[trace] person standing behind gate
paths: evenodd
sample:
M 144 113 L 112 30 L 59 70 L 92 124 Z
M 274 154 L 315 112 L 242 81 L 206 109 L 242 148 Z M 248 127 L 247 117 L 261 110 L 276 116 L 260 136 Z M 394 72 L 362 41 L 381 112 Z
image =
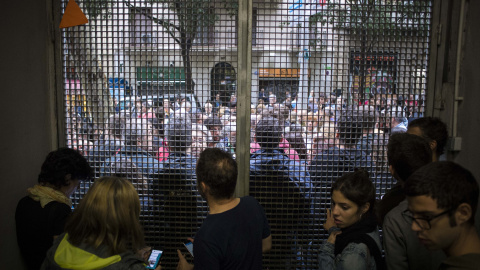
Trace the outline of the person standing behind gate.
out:
M 250 195 L 256 198 L 265 209 L 271 226 L 274 244 L 274 249 L 271 256 L 273 260 L 278 260 L 283 268 L 303 263 L 298 260 L 300 253 L 304 251 L 307 246 L 308 239 L 299 233 L 309 227 L 311 219 L 310 215 L 313 208 L 311 194 L 311 186 L 309 174 L 301 163 L 290 158 L 280 146 L 283 136 L 283 128 L 277 119 L 268 116 L 258 121 L 255 132 L 255 139 L 261 148 L 253 153 L 250 158 Z M 286 218 L 292 222 L 285 222 Z
M 432 162 L 432 152 L 426 140 L 418 136 L 406 133 L 394 133 L 390 138 L 388 144 L 388 155 L 389 169 L 394 178 L 397 180 L 397 184 L 383 196 L 382 200 L 377 205 L 377 213 L 379 217 L 379 222 L 382 226 L 386 262 L 389 270 L 402 270 L 415 269 L 430 270 L 437 269 L 444 256 L 439 252 L 431 252 L 421 246 L 414 232 L 411 231 L 410 224 L 406 223 L 402 216 L 402 212 L 406 210 L 408 206 L 403 186 L 406 179 L 414 172 L 418 169 Z
M 195 236 L 194 243 L 194 265 L 188 264 L 181 252 L 177 250 L 179 258 L 177 270 L 193 269 L 197 270 L 206 269 L 210 270 L 223 269 L 235 270 L 262 269 L 262 253 L 270 250 L 272 239 L 268 222 L 262 207 L 254 198 L 248 196 L 240 198 L 233 197 L 237 181 L 237 164 L 230 154 L 217 148 L 210 148 L 203 151 L 200 155 L 196 169 L 198 191 L 207 201 L 209 208 L 209 214 Z
M 372 158 L 357 145 L 364 134 L 365 130 L 368 130 L 373 124 L 374 119 L 369 111 L 361 109 L 355 106 L 351 106 L 343 110 L 341 115 L 338 119 L 335 128 L 335 138 L 339 140 L 329 148 L 315 156 L 311 162 L 309 167 L 309 171 L 315 191 L 319 194 L 326 193 L 331 184 L 345 173 L 349 172 L 353 172 L 355 168 L 372 168 Z
M 197 162 L 196 157 L 191 155 L 192 139 L 192 124 L 190 118 L 185 118 L 181 115 L 176 115 L 171 118 L 166 130 L 170 153 L 167 160 L 161 161 L 161 168 L 158 173 L 153 182 L 153 186 L 156 191 L 153 196 L 154 200 L 160 202 L 161 215 L 166 223 L 159 229 L 161 235 L 163 234 L 164 245 L 165 251 L 164 256 L 171 256 L 176 257 L 175 252 L 177 244 L 182 241 L 185 233 L 194 234 L 197 229 L 201 225 L 199 217 L 201 210 L 197 207 L 203 202 L 196 192 L 196 184 L 195 167 Z
M 433 152 L 432 161 L 438 161 L 440 156 L 444 153 L 444 149 L 446 145 L 448 138 L 448 132 L 446 124 L 438 118 L 434 117 L 425 117 L 416 119 L 409 123 L 407 133 L 419 136 L 427 140 Z
M 22 256 L 26 263 L 27 269 L 39 269 L 46 255 L 47 250 L 52 246 L 55 237 L 63 233 L 66 219 L 71 213 L 72 204 L 70 197 L 75 191 L 80 182 L 89 178 L 93 177 L 93 171 L 85 159 L 78 151 L 68 148 L 59 148 L 58 150 L 50 152 L 42 165 L 40 173 L 38 177 L 38 184 L 27 190 L 28 195 L 21 199 L 18 204 L 15 215 L 17 238 L 17 242 Z

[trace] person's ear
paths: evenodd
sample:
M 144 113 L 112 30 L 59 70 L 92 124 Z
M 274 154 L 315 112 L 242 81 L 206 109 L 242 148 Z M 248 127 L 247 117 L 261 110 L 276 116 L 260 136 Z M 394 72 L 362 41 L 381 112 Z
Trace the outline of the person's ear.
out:
M 392 165 L 389 165 L 388 170 L 389 168 L 389 171 L 393 177 L 395 175 L 395 171 Z
M 454 215 L 455 215 L 456 224 L 460 225 L 469 221 L 472 216 L 472 209 L 470 205 L 466 203 L 461 203 L 457 208 Z
M 362 215 L 366 213 L 366 211 L 367 213 L 370 207 L 370 203 L 368 202 L 364 204 L 361 209 Z
M 70 174 L 66 174 L 64 177 L 65 182 L 68 186 L 69 185 L 71 180 L 72 180 L 72 175 Z
M 432 152 L 435 152 L 437 147 L 437 142 L 435 140 L 431 140 L 429 143 L 430 149 L 431 147 Z
M 200 182 L 201 187 L 204 194 L 209 194 L 209 188 L 204 182 Z

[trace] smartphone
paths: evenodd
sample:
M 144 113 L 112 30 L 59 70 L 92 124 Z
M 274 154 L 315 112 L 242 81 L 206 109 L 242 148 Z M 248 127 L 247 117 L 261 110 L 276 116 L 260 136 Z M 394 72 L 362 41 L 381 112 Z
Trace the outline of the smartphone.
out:
M 157 266 L 163 253 L 163 251 L 162 250 L 152 249 L 150 256 L 148 260 L 148 263 L 146 267 L 148 269 L 155 269 Z
M 187 241 L 183 243 L 183 244 L 187 249 L 192 257 L 194 257 L 193 250 L 193 243 L 191 241 Z

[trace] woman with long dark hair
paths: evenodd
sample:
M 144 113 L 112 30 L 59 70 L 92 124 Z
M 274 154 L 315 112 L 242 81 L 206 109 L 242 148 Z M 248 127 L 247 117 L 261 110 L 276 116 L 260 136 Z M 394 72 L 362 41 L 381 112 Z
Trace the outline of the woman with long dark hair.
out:
M 381 243 L 377 226 L 374 209 L 375 201 L 375 189 L 373 184 L 369 178 L 367 171 L 360 169 L 352 173 L 348 173 L 336 180 L 331 189 L 331 197 L 332 205 L 331 209 L 327 210 L 327 218 L 324 227 L 330 234 L 327 240 L 321 246 L 319 250 L 319 269 L 347 269 L 351 270 L 362 269 L 374 270 L 377 269 L 386 269 L 385 265 L 381 252 Z

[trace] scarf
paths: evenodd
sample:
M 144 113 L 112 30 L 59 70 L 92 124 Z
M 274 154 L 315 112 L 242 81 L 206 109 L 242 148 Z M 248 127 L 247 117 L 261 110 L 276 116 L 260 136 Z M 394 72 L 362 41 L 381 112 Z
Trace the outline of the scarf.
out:
M 58 203 L 63 203 L 71 207 L 72 203 L 70 199 L 63 193 L 50 187 L 38 185 L 35 185 L 34 187 L 27 189 L 27 192 L 29 196 L 30 197 L 34 200 L 40 202 L 42 208 L 43 208 L 49 203 L 53 201 L 60 202 Z
M 366 234 L 377 229 L 377 226 L 375 217 L 373 214 L 369 214 L 369 215 L 359 221 L 353 225 L 347 228 L 342 229 L 342 233 L 336 237 L 334 253 L 336 257 L 336 255 L 340 254 L 349 243 L 362 243 L 366 245 L 369 250 L 371 255 L 374 257 L 376 265 L 376 269 L 386 269 L 386 265 L 381 253 L 381 251 L 373 238 Z

